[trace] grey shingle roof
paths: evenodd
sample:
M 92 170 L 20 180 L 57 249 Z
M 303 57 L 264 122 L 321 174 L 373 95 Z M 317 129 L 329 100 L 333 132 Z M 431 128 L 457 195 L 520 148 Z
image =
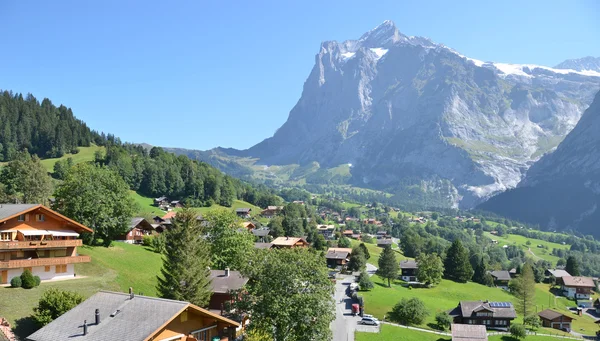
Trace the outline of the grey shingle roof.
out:
M 31 209 L 40 205 L 36 204 L 0 204 L 0 220 L 2 220 L 20 213 Z
M 225 276 L 225 270 L 211 270 L 211 288 L 214 293 L 226 293 L 230 290 L 239 290 L 248 282 L 248 278 L 244 277 L 237 271 L 230 270 L 229 276 Z
M 547 273 L 551 275 L 556 278 L 560 278 L 568 276 L 571 276 L 566 270 L 562 269 L 547 269 Z
M 477 325 L 455 324 L 451 324 L 452 336 L 452 341 L 475 341 L 488 340 L 486 328 L 484 325 Z
M 254 246 L 255 248 L 260 249 L 269 249 L 274 245 L 271 243 L 255 243 Z
M 502 308 L 498 307 L 490 307 L 490 304 L 482 301 L 460 301 L 461 313 L 462 317 L 468 317 L 472 316 L 473 312 L 477 310 L 484 310 L 493 311 L 493 318 L 516 318 L 516 313 L 514 307 L 510 303 L 510 307 L 506 307 Z
M 259 237 L 264 237 L 268 235 L 270 231 L 270 229 L 266 228 L 262 228 L 258 229 L 253 229 L 252 232 L 253 235 Z
M 34 341 L 75 340 L 79 339 L 87 341 L 118 341 L 123 340 L 142 341 L 149 336 L 183 309 L 188 306 L 187 302 L 176 301 L 142 296 L 137 296 L 131 300 L 128 294 L 101 291 L 91 297 L 27 338 Z M 101 323 L 95 326 L 95 308 L 100 310 Z M 88 324 L 88 334 L 84 337 L 82 333 L 84 319 Z M 117 310 L 121 311 L 113 317 L 109 316 Z
M 510 281 L 511 279 L 510 273 L 508 271 L 504 270 L 495 270 L 497 271 L 493 271 L 489 272 L 491 275 L 495 280 L 506 281 Z
M 336 260 L 347 259 L 349 255 L 349 252 L 339 251 L 331 251 L 327 253 L 325 257 L 327 259 L 334 259 Z
M 403 269 L 418 269 L 418 266 L 415 260 L 407 260 L 409 259 L 400 261 L 400 268 Z

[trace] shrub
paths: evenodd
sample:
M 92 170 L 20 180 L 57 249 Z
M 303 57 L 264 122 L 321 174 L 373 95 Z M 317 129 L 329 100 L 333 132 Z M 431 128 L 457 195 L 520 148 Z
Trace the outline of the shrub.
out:
M 524 318 L 524 325 L 529 325 L 531 329 L 535 330 L 541 327 L 541 321 L 538 315 L 533 314 Z
M 18 288 L 22 286 L 22 282 L 20 277 L 15 277 L 11 279 L 10 283 L 12 288 Z
M 153 243 L 154 236 L 148 235 L 144 235 L 142 239 L 142 242 L 143 246 L 152 247 Z
M 36 282 L 30 270 L 26 269 L 27 270 L 24 270 L 20 277 L 22 283 L 22 287 L 25 289 L 30 289 L 36 286 Z
M 41 278 L 38 276 L 34 276 L 34 280 L 35 284 L 36 287 L 40 285 L 41 283 Z
M 365 290 L 367 291 L 373 289 L 374 285 L 370 278 L 370 276 L 364 271 L 360 273 L 359 280 L 358 279 L 360 290 Z
M 447 312 L 441 312 L 437 313 L 435 318 L 436 320 L 437 327 L 441 330 L 445 330 L 449 328 L 452 322 L 452 318 L 450 316 Z
M 517 339 L 525 338 L 526 336 L 526 332 L 525 327 L 521 324 L 511 324 L 509 331 L 510 331 L 511 336 L 512 336 Z
M 154 252 L 159 253 L 164 253 L 166 248 L 166 240 L 164 234 L 159 234 L 152 239 L 152 247 Z
M 55 288 L 50 288 L 44 292 L 38 303 L 38 306 L 34 308 L 34 313 L 33 318 L 35 319 L 39 326 L 43 326 L 51 322 L 83 301 L 83 297 L 79 294 L 75 292 L 65 291 Z
M 390 319 L 394 322 L 396 322 L 407 325 L 414 324 L 418 325 L 422 323 L 429 314 L 422 300 L 418 298 L 414 297 L 409 299 L 403 298 L 394 306 L 390 315 Z

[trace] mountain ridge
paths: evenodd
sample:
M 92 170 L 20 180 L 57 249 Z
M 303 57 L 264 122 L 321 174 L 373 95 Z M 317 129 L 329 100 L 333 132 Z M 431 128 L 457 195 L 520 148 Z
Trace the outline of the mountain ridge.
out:
M 448 47 L 426 38 L 404 36 L 390 20 L 354 40 L 323 42 L 315 59 L 315 65 L 304 84 L 302 95 L 290 112 L 287 120 L 272 136 L 245 150 L 217 148 L 210 151 L 211 157 L 236 163 L 235 158 L 253 159 L 257 166 L 318 163 L 326 168 L 352 163 L 350 184 L 398 193 L 418 187 L 417 195 L 447 196 L 447 207 L 471 207 L 495 194 L 516 186 L 530 166 L 543 154 L 552 151 L 574 126 L 600 86 L 600 72 L 557 69 L 537 65 L 485 62 L 466 57 Z

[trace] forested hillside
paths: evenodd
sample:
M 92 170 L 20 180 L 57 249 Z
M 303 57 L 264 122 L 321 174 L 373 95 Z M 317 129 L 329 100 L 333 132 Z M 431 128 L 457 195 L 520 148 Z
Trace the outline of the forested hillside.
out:
M 9 161 L 14 159 L 19 151 L 25 149 L 41 158 L 52 157 L 59 157 L 67 153 L 76 151 L 77 147 L 88 146 L 92 143 L 102 145 L 109 138 L 92 130 L 82 121 L 76 118 L 70 108 L 61 105 L 57 107 L 48 99 L 43 99 L 41 103 L 31 94 L 25 96 L 7 91 L 3 91 L 0 95 L 0 161 Z

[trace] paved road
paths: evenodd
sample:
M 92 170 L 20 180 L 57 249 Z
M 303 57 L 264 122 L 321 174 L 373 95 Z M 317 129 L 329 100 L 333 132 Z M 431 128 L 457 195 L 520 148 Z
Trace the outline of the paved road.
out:
M 368 263 L 366 265 L 366 269 L 367 273 L 371 276 L 375 274 L 378 268 L 373 265 Z

